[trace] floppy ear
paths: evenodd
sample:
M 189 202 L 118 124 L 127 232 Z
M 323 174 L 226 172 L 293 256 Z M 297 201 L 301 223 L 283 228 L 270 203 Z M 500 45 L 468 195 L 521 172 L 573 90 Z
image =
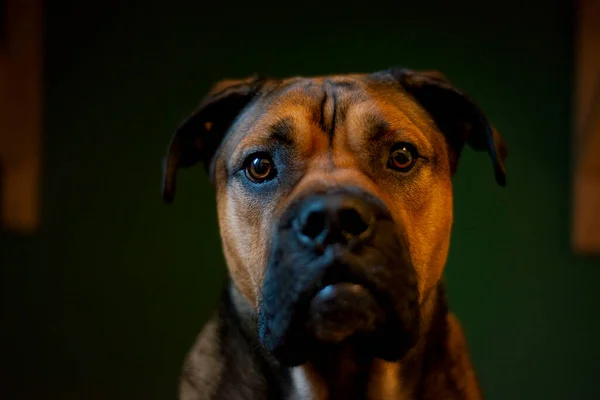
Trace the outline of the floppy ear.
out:
M 218 147 L 229 128 L 239 114 L 251 101 L 258 92 L 264 80 L 255 76 L 242 80 L 228 80 L 220 82 L 215 85 L 197 108 L 177 129 L 171 141 L 163 167 L 163 197 L 165 201 L 172 202 L 174 198 L 177 172 L 179 168 L 192 166 L 200 162 L 204 163 L 206 170 L 210 170 L 212 159 Z
M 453 174 L 456 169 L 460 153 L 465 143 L 477 151 L 487 151 L 490 157 L 494 168 L 496 181 L 503 187 L 506 183 L 505 159 L 507 155 L 507 148 L 505 142 L 497 132 L 489 123 L 480 108 L 464 94 L 453 86 L 439 71 L 413 71 L 406 69 L 394 68 L 390 70 L 393 77 L 402 85 L 404 89 L 414 97 L 433 118 L 439 128 L 445 135 L 454 153 L 451 157 L 451 166 Z

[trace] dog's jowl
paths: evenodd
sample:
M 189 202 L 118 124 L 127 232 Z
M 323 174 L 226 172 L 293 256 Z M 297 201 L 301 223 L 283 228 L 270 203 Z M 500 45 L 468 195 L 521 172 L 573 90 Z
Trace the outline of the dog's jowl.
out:
M 252 78 L 219 82 L 174 134 L 165 163 L 164 198 L 173 201 L 177 169 L 203 163 L 216 188 L 218 216 L 223 248 L 229 272 L 229 280 L 219 308 L 200 334 L 184 365 L 180 385 L 181 400 L 204 399 L 482 399 L 459 323 L 448 309 L 441 280 L 448 253 L 453 214 L 451 181 L 464 145 L 489 154 L 496 182 L 504 186 L 506 146 L 479 108 L 440 73 L 392 69 L 371 74 L 281 79 Z

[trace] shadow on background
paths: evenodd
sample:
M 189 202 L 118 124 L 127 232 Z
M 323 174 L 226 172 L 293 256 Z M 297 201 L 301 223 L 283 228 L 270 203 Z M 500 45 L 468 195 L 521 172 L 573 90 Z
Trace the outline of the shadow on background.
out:
M 212 191 L 201 168 L 181 173 L 176 203 L 166 207 L 160 198 L 161 160 L 172 132 L 216 80 L 260 73 L 276 76 L 369 72 L 395 65 L 440 70 L 475 99 L 508 142 L 508 188 L 497 187 L 486 155 L 465 151 L 455 182 L 455 228 L 446 276 L 451 304 L 463 323 L 478 376 L 487 399 L 600 399 L 597 374 L 600 328 L 596 309 L 600 301 L 600 262 L 577 258 L 570 249 L 570 151 L 573 56 L 572 12 L 569 0 L 532 1 L 526 9 L 516 0 L 484 4 L 480 1 L 452 2 L 389 2 L 331 5 L 320 2 L 258 4 L 253 2 L 147 1 L 105 2 L 48 2 L 46 16 L 46 99 L 42 229 L 30 238 L 3 233 L 0 237 L 0 369 L 0 397 L 11 399 L 175 399 L 180 362 L 215 304 L 225 276 Z

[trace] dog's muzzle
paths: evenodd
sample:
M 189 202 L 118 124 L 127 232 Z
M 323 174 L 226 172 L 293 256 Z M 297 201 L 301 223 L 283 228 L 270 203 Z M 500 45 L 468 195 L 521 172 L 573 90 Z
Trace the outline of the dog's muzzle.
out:
M 404 233 L 394 222 L 385 205 L 377 198 L 361 190 L 349 188 L 307 194 L 292 203 L 278 222 L 264 281 L 259 311 L 259 337 L 266 349 L 281 362 L 290 366 L 304 363 L 311 353 L 325 346 L 335 346 L 351 342 L 360 350 L 370 355 L 392 361 L 399 359 L 414 344 L 417 335 L 419 314 L 416 278 L 410 259 Z

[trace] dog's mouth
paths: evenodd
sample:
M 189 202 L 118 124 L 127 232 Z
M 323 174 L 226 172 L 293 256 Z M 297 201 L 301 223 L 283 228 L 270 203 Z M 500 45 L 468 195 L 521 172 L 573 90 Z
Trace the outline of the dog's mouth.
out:
M 339 259 L 333 265 L 325 269 L 325 273 L 304 299 L 309 300 L 298 306 L 305 308 L 305 330 L 316 340 L 323 343 L 339 344 L 356 336 L 372 336 L 384 327 L 395 314 L 393 298 L 377 284 L 358 272 L 366 268 L 353 268 Z
M 288 286 L 288 291 L 277 290 L 277 299 L 265 298 L 260 311 L 260 334 L 263 345 L 282 363 L 291 366 L 301 364 L 315 352 L 319 352 L 329 347 L 349 345 L 365 354 L 390 361 L 397 361 L 414 343 L 418 316 L 417 306 L 413 301 L 414 288 L 396 274 L 390 274 L 391 268 L 378 263 L 366 265 L 348 253 L 348 257 L 335 257 L 325 265 L 305 265 L 305 274 L 298 276 L 296 280 L 289 278 L 273 281 L 273 286 Z M 311 270 L 315 274 L 308 279 Z
M 324 343 L 339 344 L 356 335 L 368 335 L 374 332 L 384 323 L 386 314 L 370 291 L 364 286 L 356 283 L 346 282 L 329 284 L 317 292 L 310 302 L 306 324 L 307 331 L 318 341 Z

